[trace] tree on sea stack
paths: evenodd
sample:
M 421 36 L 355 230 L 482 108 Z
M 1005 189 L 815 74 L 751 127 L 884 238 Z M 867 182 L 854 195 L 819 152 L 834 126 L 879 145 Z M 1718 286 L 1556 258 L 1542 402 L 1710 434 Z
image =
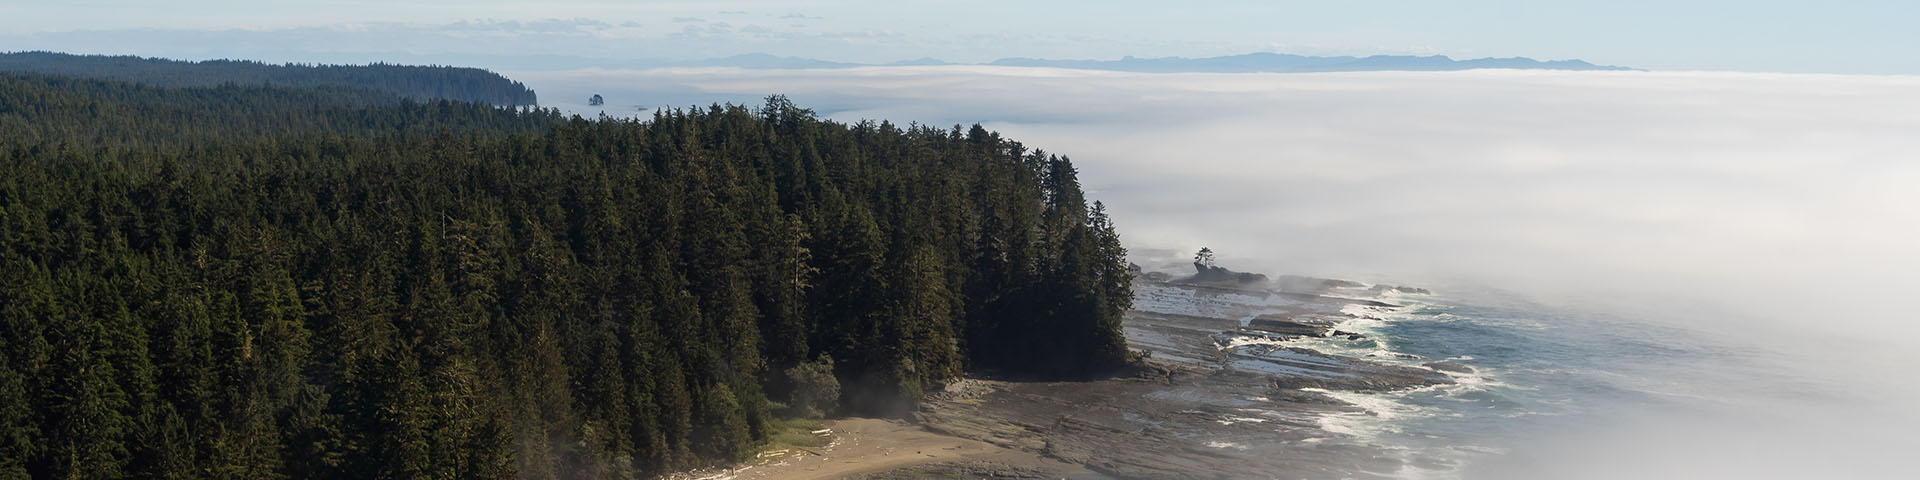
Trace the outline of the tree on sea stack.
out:
M 604 98 L 598 94 L 593 94 L 589 99 L 588 105 L 593 106 L 600 106 L 604 105 Z
M 1197 252 L 1194 260 L 1196 264 L 1210 267 L 1215 265 L 1215 260 L 1214 253 L 1209 247 L 1203 247 Z

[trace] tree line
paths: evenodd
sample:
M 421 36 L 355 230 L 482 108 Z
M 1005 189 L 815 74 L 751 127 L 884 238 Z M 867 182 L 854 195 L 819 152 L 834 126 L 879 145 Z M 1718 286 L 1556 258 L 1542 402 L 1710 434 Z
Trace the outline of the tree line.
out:
M 560 118 L 553 111 L 504 109 L 454 102 L 370 102 L 354 91 L 276 87 L 167 88 L 35 76 L 0 78 L 0 123 L 39 127 L 0 129 L 0 410 L 0 478 L 631 478 L 747 457 L 789 416 L 826 412 L 888 414 L 910 410 L 921 395 L 975 368 L 1042 377 L 1096 374 L 1130 361 L 1118 320 L 1131 298 L 1124 252 L 1105 209 L 1084 199 L 1072 162 L 984 130 L 824 120 L 776 95 L 759 108 L 725 105 L 663 111 L 646 120 Z M 202 110 L 194 130 L 139 118 Z
M 401 65 L 378 63 L 362 65 L 274 64 L 243 60 L 186 61 L 132 56 L 80 55 L 38 51 L 0 53 L 0 72 L 31 73 L 114 80 L 172 87 L 208 87 L 230 84 L 249 86 L 269 85 L 297 87 L 347 87 L 383 92 L 414 100 L 453 100 L 503 106 L 534 106 L 538 104 L 536 93 L 521 83 L 483 69 L 466 67 Z
M 563 119 L 556 109 L 500 108 L 483 104 L 446 100 L 415 101 L 383 92 L 347 87 L 286 88 L 229 84 L 205 88 L 171 88 L 114 81 L 35 74 L 0 74 L 0 135 L 16 146 L 60 142 L 76 145 L 143 148 L 251 141 L 294 134 L 309 136 L 356 136 L 370 134 L 424 136 L 443 132 L 467 135 L 499 135 L 545 131 Z

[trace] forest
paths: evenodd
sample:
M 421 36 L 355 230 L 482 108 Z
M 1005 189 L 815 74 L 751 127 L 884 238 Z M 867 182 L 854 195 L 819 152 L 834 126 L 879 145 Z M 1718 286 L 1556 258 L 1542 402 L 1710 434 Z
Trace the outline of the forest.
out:
M 455 100 L 501 106 L 533 106 L 538 104 L 536 94 L 522 84 L 486 70 L 466 67 L 397 65 L 381 63 L 362 65 L 271 64 L 244 60 L 210 60 L 197 62 L 132 56 L 84 55 L 35 51 L 31 52 L 0 52 L 0 72 L 33 73 L 122 81 L 169 87 L 209 87 L 231 84 L 244 86 L 345 87 L 382 92 L 413 100 Z
M 181 87 L 31 74 L 0 75 L 0 478 L 636 478 L 745 458 L 775 434 L 781 419 L 826 414 L 897 415 L 911 410 L 922 394 L 973 371 L 1043 379 L 1101 374 L 1133 360 L 1119 329 L 1133 281 L 1112 219 L 1080 189 L 1074 163 L 983 129 L 825 120 L 777 95 L 759 107 L 720 105 L 659 111 L 646 120 L 562 118 L 556 111 L 443 100 L 417 101 L 387 90 L 283 83 Z

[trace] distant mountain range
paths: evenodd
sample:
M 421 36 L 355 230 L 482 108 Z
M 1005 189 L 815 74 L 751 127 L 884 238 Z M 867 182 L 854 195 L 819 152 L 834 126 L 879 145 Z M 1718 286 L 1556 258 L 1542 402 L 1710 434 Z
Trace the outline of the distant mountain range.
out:
M 598 68 L 609 69 L 643 69 L 673 67 L 727 67 L 751 69 L 827 69 L 886 66 L 986 65 L 1164 73 L 1190 72 L 1199 73 L 1282 73 L 1380 71 L 1443 71 L 1491 68 L 1549 70 L 1637 70 L 1629 67 L 1597 65 L 1578 59 L 1541 61 L 1523 57 L 1503 58 L 1454 59 L 1443 55 L 1427 56 L 1390 55 L 1325 57 L 1272 53 L 1262 53 L 1200 58 L 1174 57 L 1142 58 L 1130 56 L 1115 60 L 1004 58 L 984 63 L 960 63 L 931 58 L 922 58 L 883 63 L 858 63 L 754 53 L 695 60 L 677 60 L 634 58 L 612 58 L 566 55 L 477 54 L 383 52 L 378 54 L 356 53 L 307 53 L 299 57 L 302 63 L 363 64 L 373 57 L 388 63 L 424 65 L 467 65 L 482 66 L 498 71 L 542 71 Z
M 982 64 L 961 64 L 926 58 L 881 64 L 847 63 L 797 57 L 786 57 L 763 54 L 748 54 L 693 61 L 637 62 L 655 67 L 732 67 L 754 69 L 844 68 L 876 66 L 979 65 L 1058 68 L 1137 72 L 1170 73 L 1180 72 L 1237 73 L 1269 72 L 1280 73 L 1375 71 L 1446 71 L 1491 68 L 1502 69 L 1573 70 L 1635 70 L 1629 67 L 1596 65 L 1582 60 L 1558 60 L 1542 61 L 1523 57 L 1456 60 L 1445 55 L 1424 56 L 1378 55 L 1364 57 L 1344 56 L 1325 57 L 1272 53 L 1252 53 L 1241 55 L 1199 58 L 1174 57 L 1140 58 L 1130 56 L 1117 60 L 1066 60 L 1023 58 L 1005 58 Z
M 1491 68 L 1506 69 L 1577 70 L 1634 70 L 1630 67 L 1597 65 L 1581 60 L 1562 60 L 1542 61 L 1523 57 L 1456 60 L 1444 55 L 1424 56 L 1378 55 L 1363 57 L 1344 56 L 1326 57 L 1271 53 L 1252 53 L 1240 55 L 1200 58 L 1171 57 L 1151 58 L 1126 57 L 1119 60 L 1061 60 L 1010 58 L 993 61 L 989 65 L 1045 67 L 1142 72 L 1212 72 L 1216 73 L 1279 72 L 1416 71 L 1440 71 Z

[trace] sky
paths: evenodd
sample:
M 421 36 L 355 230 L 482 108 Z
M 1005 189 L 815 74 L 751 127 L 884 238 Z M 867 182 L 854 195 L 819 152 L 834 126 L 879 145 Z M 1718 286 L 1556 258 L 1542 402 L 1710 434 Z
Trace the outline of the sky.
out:
M 685 60 L 755 53 L 874 63 L 929 57 L 967 63 L 1010 57 L 1114 59 L 1126 56 L 1210 56 L 1263 52 L 1316 55 L 1441 54 L 1461 58 L 1524 56 L 1539 59 L 1576 59 L 1648 69 L 1820 73 L 1920 74 L 1920 29 L 1910 28 L 1920 17 L 1920 2 L 1885 0 L 1826 2 L 1767 0 L 1631 0 L 1542 2 L 1537 0 L 1161 1 L 1070 2 L 918 0 L 858 1 L 580 1 L 326 0 L 38 1 L 0 0 L 0 50 L 48 50 L 189 58 L 246 58 L 273 61 L 457 63 L 498 68 L 525 67 L 526 57 L 563 55 L 610 60 L 656 59 Z

